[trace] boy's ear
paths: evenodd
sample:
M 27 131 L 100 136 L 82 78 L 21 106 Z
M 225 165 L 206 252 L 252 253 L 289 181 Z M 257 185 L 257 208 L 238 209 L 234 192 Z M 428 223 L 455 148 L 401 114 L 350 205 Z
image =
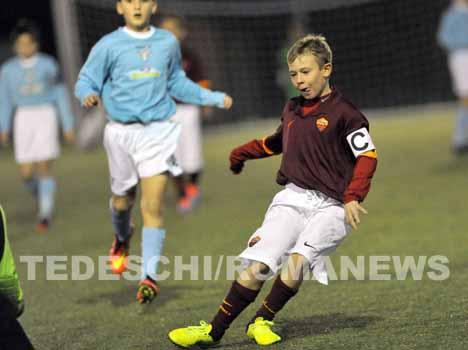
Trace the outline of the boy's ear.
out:
M 116 10 L 119 15 L 123 15 L 123 11 L 121 5 L 121 1 L 117 1 L 116 6 Z
M 329 78 L 331 76 L 333 68 L 331 63 L 327 63 L 323 65 L 322 70 L 323 74 L 325 78 Z
M 152 8 L 152 14 L 155 14 L 157 11 L 158 6 L 156 0 Z

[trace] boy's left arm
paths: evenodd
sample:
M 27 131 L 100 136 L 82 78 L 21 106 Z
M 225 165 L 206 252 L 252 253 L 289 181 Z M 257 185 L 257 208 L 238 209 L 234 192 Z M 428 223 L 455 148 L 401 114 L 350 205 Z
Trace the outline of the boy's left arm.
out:
M 168 90 L 170 95 L 180 101 L 190 104 L 209 106 L 215 106 L 221 108 L 230 108 L 231 101 L 225 101 L 231 99 L 225 93 L 209 90 L 202 87 L 188 78 L 182 68 L 181 61 L 181 53 L 179 43 L 174 43 L 174 51 L 172 56 L 172 60 L 169 65 L 168 84 Z
M 356 162 L 353 171 L 353 175 L 345 191 L 343 198 L 345 208 L 346 220 L 355 230 L 360 222 L 359 213 L 367 214 L 366 209 L 359 204 L 364 200 L 370 189 L 371 184 L 371 180 L 375 172 L 377 165 L 377 153 L 366 126 L 351 133 L 347 137 L 348 143 L 353 153 L 356 158 Z

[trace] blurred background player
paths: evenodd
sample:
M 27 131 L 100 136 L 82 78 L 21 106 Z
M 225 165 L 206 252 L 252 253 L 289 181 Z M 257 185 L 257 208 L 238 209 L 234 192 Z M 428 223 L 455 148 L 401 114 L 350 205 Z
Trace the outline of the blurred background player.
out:
M 23 291 L 20 284 L 8 238 L 6 216 L 2 207 L 0 205 L 0 342 L 0 349 L 31 350 L 32 346 L 23 329 L 16 319 L 23 313 L 24 307 Z
M 112 191 L 111 214 L 116 235 L 110 252 L 111 268 L 116 273 L 122 273 L 126 267 L 131 235 L 131 211 L 135 198 L 137 184 L 141 185 L 141 213 L 143 218 L 142 241 L 142 274 L 137 295 L 138 303 L 150 303 L 159 292 L 155 277 L 166 234 L 162 214 L 162 202 L 169 174 L 176 176 L 182 173 L 174 155 L 180 133 L 180 125 L 170 119 L 175 114 L 176 106 L 171 96 L 187 103 L 217 106 L 221 108 L 230 108 L 233 100 L 224 93 L 207 90 L 187 78 L 181 66 L 180 46 L 175 36 L 165 30 L 158 29 L 150 25 L 151 16 L 157 11 L 157 2 L 153 0 L 117 0 L 117 12 L 124 17 L 125 25 L 102 38 L 93 48 L 79 75 L 75 91 L 83 106 L 88 108 L 101 103 L 101 97 L 109 119 L 104 132 L 104 142 L 109 164 Z
M 458 99 L 459 104 L 456 123 L 452 141 L 453 152 L 458 155 L 468 153 L 468 0 L 452 0 L 452 4 L 442 16 L 437 37 L 439 44 L 448 52 L 448 66 L 451 74 L 453 87 L 454 92 Z
M 253 140 L 233 150 L 230 156 L 231 170 L 236 174 L 241 172 L 246 160 L 263 158 L 282 153 L 282 161 L 277 177 L 277 183 L 285 187 L 274 198 L 265 216 L 263 224 L 249 239 L 248 246 L 239 256 L 246 266 L 232 286 L 210 324 L 203 322 L 198 326 L 176 329 L 169 333 L 170 340 L 177 345 L 186 348 L 196 345 L 209 347 L 218 345 L 225 332 L 240 313 L 256 299 L 267 277 L 281 270 L 265 300 L 247 326 L 246 334 L 259 345 L 270 345 L 280 341 L 281 337 L 271 329 L 276 315 L 297 292 L 302 283 L 304 273 L 311 270 L 318 281 L 324 284 L 329 283 L 323 258 L 333 252 L 343 241 L 352 228 L 356 229 L 360 221 L 360 213 L 368 213 L 361 205 L 370 188 L 370 183 L 377 164 L 375 148 L 369 134 L 369 125 L 365 116 L 335 88 L 331 89 L 329 81 L 332 71 L 332 52 L 324 37 L 317 35 L 308 35 L 294 43 L 288 53 L 287 60 L 292 83 L 301 95 L 288 101 L 283 111 L 280 125 L 275 133 L 261 140 Z
M 201 194 L 199 184 L 203 166 L 201 116 L 203 111 L 199 106 L 191 104 L 185 104 L 178 101 L 176 113 L 171 119 L 181 124 L 181 134 L 178 143 L 175 155 L 178 162 L 182 169 L 183 173 L 179 176 L 173 178 L 178 196 L 177 209 L 180 213 L 185 213 L 191 210 L 199 201 Z M 182 61 L 182 66 L 188 78 L 205 88 L 209 88 L 211 84 L 209 80 L 204 79 L 201 62 L 196 54 L 186 45 L 185 41 L 187 37 L 187 28 L 184 20 L 180 17 L 173 15 L 165 15 L 160 21 L 159 25 L 162 29 L 166 29 L 175 35 L 181 45 Z
M 56 182 L 52 174 L 52 161 L 58 157 L 60 152 L 57 113 L 59 114 L 65 140 L 70 143 L 74 141 L 73 123 L 74 119 L 72 115 L 65 87 L 59 81 L 59 68 L 56 60 L 52 57 L 39 52 L 39 32 L 35 25 L 27 20 L 21 20 L 13 30 L 11 38 L 16 56 L 3 64 L 0 71 L 0 135 L 1 141 L 4 146 L 9 144 L 11 128 L 13 123 L 13 136 L 15 156 L 21 175 L 26 186 L 37 200 L 38 208 L 38 218 L 37 229 L 42 232 L 49 227 L 54 208 L 56 186 Z

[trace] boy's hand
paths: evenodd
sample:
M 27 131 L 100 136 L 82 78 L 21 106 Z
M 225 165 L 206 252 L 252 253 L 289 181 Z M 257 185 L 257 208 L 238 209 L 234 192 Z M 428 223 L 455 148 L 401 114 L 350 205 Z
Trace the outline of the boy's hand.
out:
M 70 145 L 74 144 L 75 140 L 75 134 L 73 130 L 69 130 L 71 131 L 67 131 L 63 134 L 65 142 Z
M 233 103 L 233 98 L 228 95 L 226 95 L 224 99 L 224 108 L 226 109 L 230 109 L 232 107 Z
M 0 133 L 0 142 L 3 147 L 8 147 L 10 143 L 9 136 L 10 135 L 6 132 L 2 133 Z
M 231 152 L 229 157 L 230 165 L 230 170 L 236 175 L 241 173 L 244 166 L 245 159 L 239 154 L 239 148 L 236 148 Z
M 93 94 L 86 97 L 83 102 L 83 106 L 87 108 L 90 108 L 97 105 L 101 104 L 101 102 L 99 96 Z
M 357 229 L 358 224 L 360 223 L 359 212 L 361 212 L 365 214 L 368 214 L 367 210 L 360 205 L 357 200 L 354 200 L 349 202 L 344 205 L 345 209 L 346 220 L 348 224 L 349 224 L 354 228 L 352 229 Z

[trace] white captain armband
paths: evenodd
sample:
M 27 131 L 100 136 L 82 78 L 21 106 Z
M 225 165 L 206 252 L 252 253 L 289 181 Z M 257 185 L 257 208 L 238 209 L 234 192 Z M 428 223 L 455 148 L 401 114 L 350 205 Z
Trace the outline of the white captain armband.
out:
M 353 132 L 346 136 L 347 141 L 350 146 L 353 153 L 356 158 L 361 154 L 375 149 L 375 147 L 372 141 L 371 137 L 369 133 L 365 127 L 357 130 Z

